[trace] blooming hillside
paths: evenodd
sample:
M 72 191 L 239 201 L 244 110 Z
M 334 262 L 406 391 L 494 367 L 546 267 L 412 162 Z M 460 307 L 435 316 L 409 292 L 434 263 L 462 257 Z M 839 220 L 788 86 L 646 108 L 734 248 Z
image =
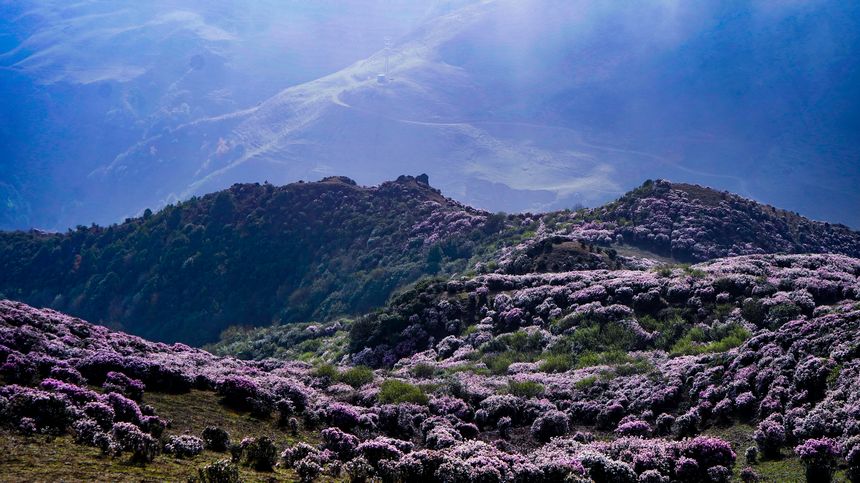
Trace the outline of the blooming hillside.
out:
M 721 257 L 756 254 L 779 253 L 838 253 L 856 257 L 860 256 L 860 234 L 844 226 L 812 221 L 794 213 L 785 211 L 732 194 L 694 185 L 657 180 L 649 181 L 615 201 L 599 208 L 572 213 L 548 214 L 541 231 L 543 238 L 551 236 L 601 245 L 630 245 L 681 261 L 703 261 Z M 509 259 L 521 256 L 521 250 L 507 255 Z
M 456 280 L 420 284 L 393 301 L 385 310 L 360 318 L 350 325 L 350 354 L 323 365 L 280 360 L 242 361 L 183 346 L 149 342 L 47 310 L 38 310 L 16 302 L 0 302 L 0 410 L 6 439 L 18 434 L 48 433 L 75 440 L 84 454 L 93 446 L 103 453 L 99 465 L 129 459 L 157 471 L 171 455 L 189 473 L 219 451 L 231 450 L 232 457 L 200 469 L 201 475 L 273 474 L 284 478 L 407 481 L 728 481 L 733 475 L 748 480 L 787 471 L 797 479 L 804 464 L 810 481 L 826 481 L 840 465 L 852 479 L 860 470 L 857 384 L 860 380 L 860 260 L 837 255 L 756 255 L 715 260 L 694 266 L 653 270 L 594 270 L 522 275 L 489 274 Z M 181 421 L 167 421 L 150 402 L 188 396 L 218 395 L 211 403 L 299 437 L 295 439 L 245 438 L 211 426 L 198 434 L 175 432 Z M 307 326 L 308 340 L 338 337 L 323 326 Z

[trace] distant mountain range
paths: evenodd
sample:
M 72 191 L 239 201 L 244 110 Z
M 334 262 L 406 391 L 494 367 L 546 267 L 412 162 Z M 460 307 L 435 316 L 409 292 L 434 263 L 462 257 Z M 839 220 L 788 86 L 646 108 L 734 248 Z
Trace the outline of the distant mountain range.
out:
M 836 253 L 860 257 L 860 234 L 843 226 L 820 223 L 724 192 L 693 185 L 651 181 L 602 208 L 518 215 L 490 214 L 444 197 L 424 176 L 403 176 L 375 187 L 363 187 L 346 177 L 331 177 L 315 183 L 295 183 L 280 187 L 269 184 L 244 184 L 144 214 L 118 225 L 84 227 L 62 234 L 33 231 L 0 233 L 0 295 L 34 305 L 47 306 L 152 339 L 200 344 L 213 341 L 227 327 L 329 319 L 342 315 L 361 314 L 383 305 L 396 290 L 422 277 L 472 272 L 537 273 L 619 268 L 644 269 L 666 264 L 762 253 Z
M 327 3 L 309 12 L 289 2 L 283 11 L 271 5 L 237 14 L 235 24 L 218 23 L 220 7 L 191 6 L 180 12 L 157 3 L 136 14 L 68 8 L 62 18 L 23 8 L 8 52 L 0 56 L 9 85 L 3 135 L 6 165 L 0 168 L 0 226 L 59 228 L 96 221 L 103 224 L 239 182 L 285 183 L 340 174 L 373 185 L 403 172 L 427 172 L 451 198 L 491 211 L 542 211 L 608 202 L 650 176 L 715 186 L 816 218 L 859 226 L 860 142 L 857 137 L 860 107 L 860 7 L 850 2 L 656 2 L 636 6 L 554 0 L 442 2 L 431 8 L 396 4 L 386 25 L 372 22 L 384 6 L 348 2 L 343 16 Z M 92 60 L 81 44 L 122 53 L 146 44 L 143 66 Z M 105 32 L 136 32 L 79 38 L 82 26 L 95 23 Z M 314 43 L 305 31 L 322 32 Z

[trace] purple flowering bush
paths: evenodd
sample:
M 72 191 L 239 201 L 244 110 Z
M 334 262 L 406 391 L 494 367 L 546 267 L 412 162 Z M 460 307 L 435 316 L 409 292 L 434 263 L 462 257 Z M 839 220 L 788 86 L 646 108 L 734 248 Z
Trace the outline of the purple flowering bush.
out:
M 806 471 L 806 478 L 808 482 L 822 482 L 826 483 L 831 481 L 836 468 L 836 460 L 841 453 L 838 443 L 833 440 L 826 438 L 821 439 L 810 439 L 795 447 L 795 452 L 800 459 L 804 466 Z
M 132 400 L 139 402 L 142 400 L 145 387 L 142 381 L 130 378 L 123 373 L 111 371 L 107 373 L 102 387 L 105 392 L 115 392 L 125 396 Z
M 541 442 L 548 442 L 552 437 L 561 436 L 567 433 L 569 429 L 568 418 L 566 414 L 560 411 L 552 410 L 536 419 L 531 427 L 531 434 L 534 439 Z
M 258 471 L 271 471 L 275 464 L 277 459 L 277 449 L 273 442 L 267 437 L 264 436 L 256 438 L 245 438 L 231 449 L 233 461 L 253 468 Z
M 786 433 L 785 428 L 780 420 L 780 418 L 769 417 L 760 423 L 753 436 L 755 442 L 764 457 L 769 458 L 774 458 L 780 455 L 780 450 L 786 442 Z
M 111 437 L 116 443 L 120 450 L 131 453 L 131 457 L 132 461 L 144 463 L 150 462 L 158 455 L 160 448 L 158 441 L 150 435 L 143 432 L 134 424 L 127 422 L 116 422 L 111 431 Z
M 202 452 L 204 448 L 204 442 L 202 439 L 195 436 L 187 435 L 171 435 L 164 447 L 164 452 L 168 453 L 180 458 L 190 458 L 196 456 Z
M 222 402 L 226 405 L 238 410 L 253 412 L 259 414 L 268 414 L 270 396 L 260 389 L 255 381 L 247 377 L 239 376 L 229 376 L 222 381 L 218 388 L 218 392 L 222 397 Z

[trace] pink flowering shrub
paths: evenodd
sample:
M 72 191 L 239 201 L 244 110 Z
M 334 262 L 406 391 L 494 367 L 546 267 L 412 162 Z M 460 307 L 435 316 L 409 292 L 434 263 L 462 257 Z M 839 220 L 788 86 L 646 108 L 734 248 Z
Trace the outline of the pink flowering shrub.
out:
M 651 427 L 647 422 L 639 420 L 635 420 L 627 422 L 621 424 L 616 428 L 615 433 L 621 436 L 647 436 L 651 431 Z
M 268 437 L 263 436 L 256 438 L 245 438 L 237 445 L 231 448 L 233 461 L 253 468 L 258 471 L 271 471 L 276 463 L 277 455 L 277 449 L 274 444 Z
M 561 436 L 567 433 L 569 429 L 568 418 L 566 414 L 560 411 L 552 410 L 538 417 L 531 426 L 531 434 L 534 439 L 541 442 L 549 441 L 552 437 Z
M 839 456 L 841 451 L 837 442 L 827 438 L 820 439 L 810 439 L 795 447 L 795 452 L 803 463 L 806 471 L 806 478 L 808 482 L 827 482 L 831 481 L 836 468 L 836 460 Z
M 127 422 L 120 422 L 115 423 L 111 431 L 111 437 L 117 444 L 121 451 L 130 452 L 132 461 L 144 463 L 150 462 L 156 457 L 159 452 L 159 446 L 158 441 L 151 436 L 141 431 L 138 427 L 131 423 Z
M 142 399 L 145 385 L 140 381 L 129 377 L 122 373 L 112 371 L 107 374 L 102 387 L 105 392 L 116 392 L 138 402 Z
M 204 448 L 204 441 L 197 437 L 189 435 L 171 435 L 164 447 L 164 451 L 177 457 L 182 458 L 190 458 L 196 456 L 202 452 Z
M 786 431 L 779 417 L 769 417 L 760 423 L 753 436 L 755 442 L 764 457 L 769 458 L 774 458 L 780 455 L 780 450 L 786 442 Z
M 736 456 L 730 445 L 726 442 L 717 438 L 699 436 L 686 443 L 681 452 L 686 456 L 696 460 L 701 469 L 705 469 L 716 466 L 733 467 Z
M 349 460 L 355 452 L 359 444 L 359 439 L 355 436 L 344 432 L 337 428 L 326 428 L 321 431 L 320 435 L 322 439 L 322 449 L 327 449 L 337 454 L 340 459 L 345 460 Z
M 218 392 L 222 397 L 222 402 L 226 405 L 238 410 L 249 411 L 257 414 L 266 415 L 271 411 L 270 401 L 270 397 L 267 393 L 260 389 L 252 379 L 240 376 L 229 376 L 218 386 Z
M 359 424 L 359 412 L 353 407 L 349 405 L 341 403 L 334 403 L 326 409 L 326 416 L 329 423 L 338 428 L 349 431 Z

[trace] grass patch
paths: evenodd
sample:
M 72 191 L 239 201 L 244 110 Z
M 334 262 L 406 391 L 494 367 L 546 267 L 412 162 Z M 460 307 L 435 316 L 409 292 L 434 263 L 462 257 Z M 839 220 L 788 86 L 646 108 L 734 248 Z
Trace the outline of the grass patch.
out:
M 42 435 L 26 436 L 0 429 L 0 464 L 3 482 L 60 481 L 125 481 L 144 482 L 187 481 L 189 477 L 196 475 L 197 469 L 221 459 L 229 458 L 229 454 L 206 451 L 191 459 L 179 459 L 167 454 L 159 454 L 152 463 L 145 465 L 131 464 L 127 455 L 116 458 L 103 456 L 99 449 L 75 444 L 70 435 L 55 437 Z M 154 406 L 158 415 L 171 421 L 171 425 L 165 432 L 164 438 L 170 435 L 189 434 L 200 436 L 205 426 L 218 426 L 228 431 L 232 441 L 239 442 L 245 437 L 269 436 L 280 450 L 299 441 L 316 444 L 320 441 L 317 432 L 302 429 L 295 437 L 277 426 L 275 418 L 259 419 L 226 408 L 219 404 L 219 397 L 214 392 L 193 390 L 186 394 L 174 395 L 155 393 L 145 393 L 144 402 Z M 277 468 L 272 472 L 258 472 L 240 465 L 240 480 L 249 482 L 284 481 L 298 481 L 294 471 Z
M 727 427 L 714 426 L 705 430 L 703 434 L 719 437 L 730 443 L 738 458 L 733 470 L 734 477 L 733 481 L 739 481 L 739 476 L 742 469 L 747 466 L 751 466 L 762 478 L 761 482 L 772 483 L 805 483 L 804 467 L 798 458 L 789 450 L 782 450 L 785 457 L 775 460 L 760 460 L 757 464 L 747 465 L 743 455 L 746 448 L 755 444 L 752 437 L 756 427 L 746 424 L 735 424 Z M 834 481 L 839 483 L 848 481 L 843 472 L 839 470 L 834 477 Z
M 141 465 L 129 463 L 127 455 L 116 458 L 103 456 L 99 449 L 75 444 L 70 436 L 54 437 L 40 435 L 23 436 L 3 430 L 0 434 L 0 465 L 3 469 L 2 481 L 7 482 L 67 481 L 163 482 L 168 481 L 186 481 L 197 474 L 197 469 L 221 459 L 229 458 L 229 454 L 206 451 L 191 459 L 181 459 L 165 454 L 158 455 L 152 463 Z M 272 472 L 259 472 L 239 465 L 241 482 L 298 481 L 295 471 L 277 468 Z

